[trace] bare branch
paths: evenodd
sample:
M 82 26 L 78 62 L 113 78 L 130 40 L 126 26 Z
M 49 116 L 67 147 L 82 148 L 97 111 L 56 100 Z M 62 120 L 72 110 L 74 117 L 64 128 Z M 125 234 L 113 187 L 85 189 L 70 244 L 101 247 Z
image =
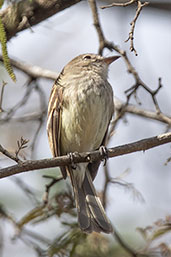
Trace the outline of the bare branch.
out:
M 100 23 L 99 16 L 98 18 L 97 8 L 95 0 L 89 0 L 90 5 L 92 10 L 93 18 L 96 30 L 99 37 L 99 43 L 100 45 L 99 49 L 99 53 L 102 53 L 104 49 L 104 48 L 108 48 L 109 50 L 113 50 L 112 49 L 119 53 L 123 57 L 125 62 L 127 66 L 128 72 L 132 74 L 135 80 L 135 84 L 130 88 L 127 91 L 126 89 L 126 93 L 130 92 L 127 95 L 127 103 L 125 104 L 128 104 L 131 97 L 133 94 L 135 97 L 138 88 L 141 87 L 145 89 L 151 96 L 154 104 L 158 113 L 160 112 L 160 109 L 156 99 L 156 92 L 158 92 L 161 87 L 161 78 L 159 78 L 159 82 L 160 86 L 158 86 L 157 90 L 154 91 L 149 88 L 142 80 L 139 76 L 138 73 L 133 66 L 127 56 L 126 51 L 124 51 L 121 49 L 116 45 L 106 40 L 103 33 Z
M 167 165 L 170 161 L 171 163 L 171 157 L 170 157 L 166 160 L 165 165 Z
M 115 97 L 114 101 L 115 109 L 117 113 L 115 120 L 112 122 L 116 122 L 116 119 L 120 118 L 121 115 L 122 117 L 125 113 L 129 113 L 132 114 L 146 118 L 155 120 L 169 125 L 170 127 L 171 125 L 171 116 L 168 116 L 160 112 L 160 113 L 155 112 L 147 110 L 140 108 L 137 106 L 129 104 L 127 105 L 117 98 Z
M 34 161 L 25 161 L 16 165 L 9 167 L 0 169 L 0 178 L 8 177 L 9 176 L 20 173 L 33 170 L 53 167 L 64 166 L 71 164 L 71 160 L 69 156 L 67 154 L 66 156 L 56 157 L 57 158 L 46 159 Z M 133 143 L 131 143 L 123 145 L 108 149 L 107 152 L 108 157 L 110 158 L 127 154 L 139 151 L 145 151 L 154 147 L 156 147 L 171 142 L 171 132 L 163 134 L 157 136 L 140 140 Z M 73 159 L 74 163 L 93 162 L 93 161 L 102 160 L 104 159 L 104 156 L 102 156 L 101 151 L 96 150 L 98 151 L 79 153 L 73 153 Z M 1 145 L 0 151 L 3 153 L 6 153 L 2 147 Z M 10 157 L 10 154 L 8 157 L 14 160 L 16 159 Z
M 29 76 L 33 79 L 40 78 L 52 79 L 55 80 L 57 78 L 58 74 L 57 72 L 52 72 L 54 71 L 47 70 L 35 65 L 31 65 L 27 63 L 15 60 L 12 58 L 10 58 L 10 62 L 12 66 L 28 75 Z M 2 56 L 0 56 L 0 61 L 4 61 L 2 59 Z
M 161 82 L 161 78 L 159 78 L 159 81 L 158 86 L 156 90 L 151 90 L 140 78 L 137 72 L 134 75 L 135 81 L 136 79 L 136 84 L 131 87 L 125 91 L 125 92 L 127 96 L 127 103 L 129 103 L 130 98 L 133 94 L 136 98 L 137 91 L 139 87 L 141 87 L 145 89 L 151 96 L 156 109 L 156 112 L 159 113 L 161 112 L 157 101 L 156 96 L 159 91 L 162 87 Z
M 52 187 L 57 183 L 63 179 L 63 177 L 56 178 L 52 176 L 44 175 L 42 176 L 45 178 L 51 179 L 51 182 L 44 187 L 46 187 L 44 196 L 43 197 L 43 201 L 46 206 L 47 202 L 48 204 L 49 192 L 51 188 Z
M 0 113 L 4 111 L 2 107 L 3 98 L 4 94 L 4 90 L 7 83 L 3 81 L 2 86 L 0 97 Z
M 125 3 L 113 3 L 109 5 L 105 6 L 101 6 L 101 9 L 103 9 L 112 7 L 117 6 L 124 7 L 134 4 L 132 3 L 137 3 L 137 7 L 135 16 L 133 20 L 130 24 L 131 25 L 131 29 L 129 33 L 129 37 L 128 38 L 125 42 L 128 42 L 130 39 L 130 51 L 133 51 L 137 57 L 137 55 L 138 55 L 136 50 L 134 46 L 134 35 L 135 25 L 139 15 L 140 15 L 140 11 L 141 12 L 143 7 L 149 4 L 149 2 L 140 3 L 142 2 L 139 0 L 131 0 Z
M 129 37 L 128 38 L 125 42 L 128 42 L 130 39 L 130 51 L 135 53 L 136 57 L 138 55 L 136 50 L 134 46 L 134 36 L 135 26 L 137 19 L 140 14 L 141 11 L 143 7 L 149 4 L 149 2 L 140 3 L 142 2 L 140 1 L 136 1 L 137 3 L 137 8 L 135 16 L 133 20 L 130 24 L 131 25 L 131 29 L 129 33 Z
M 12 178 L 11 176 L 11 181 L 13 181 L 24 194 L 31 202 L 33 204 L 35 205 L 33 206 L 37 206 L 38 203 L 39 205 L 39 201 L 36 192 L 37 194 L 37 190 L 36 190 L 25 182 L 20 178 L 18 177 L 20 176 L 13 176 Z
M 115 178 L 110 178 L 109 182 L 115 185 L 115 186 L 117 185 L 124 188 L 127 192 L 132 194 L 134 200 L 138 200 L 139 202 L 144 203 L 145 201 L 142 194 L 136 189 L 133 183 L 129 183 L 125 181 L 119 177 L 117 179 L 117 177 Z
M 33 82 L 32 78 L 29 78 L 28 82 L 25 84 L 27 85 L 25 94 L 24 95 L 21 100 L 17 103 L 7 112 L 4 111 L 5 116 L 4 114 L 3 120 L 2 118 L 0 121 L 0 123 L 8 122 L 14 115 L 18 109 L 25 105 L 28 101 L 34 88 L 31 86 L 29 85 Z
M 101 6 L 101 9 L 104 9 L 113 7 L 117 6 L 121 7 L 125 7 L 130 5 L 138 1 L 136 0 L 131 0 L 125 3 L 113 3 L 105 6 Z
M 37 92 L 39 96 L 39 103 L 40 107 L 39 109 L 41 110 L 41 114 L 39 118 L 38 120 L 37 118 L 38 123 L 39 123 L 34 135 L 31 146 L 31 152 L 33 153 L 37 138 L 41 129 L 43 124 L 46 117 L 47 107 L 45 94 L 44 92 L 38 84 L 36 79 L 35 85 L 35 89 Z
M 111 42 L 107 41 L 104 36 L 104 34 L 101 27 L 100 20 L 98 15 L 96 1 L 94 0 L 89 0 L 89 2 L 92 12 L 94 24 L 95 27 L 98 35 L 99 41 L 99 54 L 103 54 L 102 53 L 105 47 L 106 48 L 110 50 L 110 51 L 113 50 L 117 51 L 117 52 L 123 56 L 125 55 L 125 52 L 123 50 L 119 49 L 119 47 L 115 45 Z
M 12 154 L 8 151 L 1 145 L 0 146 L 0 152 L 10 159 L 18 163 L 19 163 L 23 162 L 16 156 Z
M 28 144 L 29 140 L 25 139 L 24 140 L 22 136 L 19 141 L 18 139 L 17 142 L 18 148 L 15 152 L 16 158 L 19 159 L 19 157 L 18 157 L 21 150 L 25 149 L 27 146 L 27 142 Z
M 100 45 L 99 48 L 98 52 L 101 56 L 105 47 L 106 47 L 110 50 L 112 51 L 113 47 L 112 48 L 112 43 L 106 41 L 102 30 L 101 27 L 100 20 L 99 20 L 97 8 L 95 0 L 89 0 L 89 4 L 91 8 L 93 17 L 94 25 L 96 29 L 98 36 Z

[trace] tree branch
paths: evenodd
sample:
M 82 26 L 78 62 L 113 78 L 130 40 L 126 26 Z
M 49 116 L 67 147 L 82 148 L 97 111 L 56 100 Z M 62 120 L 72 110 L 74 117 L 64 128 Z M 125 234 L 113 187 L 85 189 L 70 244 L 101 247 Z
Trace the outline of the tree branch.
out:
M 98 35 L 100 46 L 99 44 L 99 48 L 98 52 L 101 56 L 105 47 L 106 47 L 110 50 L 112 51 L 113 47 L 112 43 L 106 41 L 104 35 L 103 30 L 102 32 L 100 21 L 98 15 L 97 6 L 95 0 L 89 0 L 89 4 L 92 12 L 94 24 L 95 27 Z
M 68 155 L 49 159 L 45 159 L 34 161 L 25 161 L 16 165 L 11 166 L 0 170 L 0 178 L 2 178 L 28 171 L 39 169 L 43 169 L 52 167 L 65 166 L 71 164 L 71 160 L 69 156 Z M 109 158 L 110 158 L 127 154 L 139 151 L 143 151 L 171 142 L 171 132 L 152 137 L 137 141 L 136 142 L 123 145 L 108 149 L 107 152 Z M 101 153 L 101 152 L 97 150 L 98 151 L 79 153 L 74 153 L 73 155 L 73 159 L 74 163 L 92 162 L 94 161 L 101 160 L 104 158 Z
M 170 127 L 171 125 L 171 116 L 168 116 L 160 112 L 160 113 L 147 110 L 140 108 L 137 106 L 131 104 L 125 105 L 122 101 L 115 97 L 114 100 L 115 110 L 119 113 L 123 112 L 122 113 L 122 116 L 124 113 L 128 113 L 136 115 L 142 117 L 155 120 L 169 125 Z
M 0 12 L 0 15 L 6 31 L 7 36 L 7 40 L 9 40 L 19 32 L 31 27 L 35 25 L 57 13 L 81 1 L 79 0 L 53 0 L 49 1 L 45 0 L 22 0 L 14 3 L 8 6 L 7 8 Z
M 10 62 L 13 67 L 23 72 L 29 76 L 33 79 L 40 78 L 50 79 L 55 80 L 59 74 L 56 72 L 50 70 L 44 69 L 39 66 L 29 64 L 25 62 L 14 60 L 16 59 L 10 58 Z M 0 61 L 3 61 L 1 54 L 0 56 Z

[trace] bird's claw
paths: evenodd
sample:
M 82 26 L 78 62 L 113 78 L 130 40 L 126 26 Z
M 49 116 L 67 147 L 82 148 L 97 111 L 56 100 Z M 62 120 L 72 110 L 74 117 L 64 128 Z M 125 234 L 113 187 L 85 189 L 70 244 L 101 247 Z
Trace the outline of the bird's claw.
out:
M 71 167 L 72 169 L 76 169 L 77 166 L 76 165 L 74 162 L 74 154 L 71 152 L 67 154 L 69 158 L 71 163 Z
M 104 165 L 105 167 L 108 157 L 108 152 L 106 147 L 104 146 L 100 146 L 99 150 L 102 157 L 102 160 L 104 161 Z

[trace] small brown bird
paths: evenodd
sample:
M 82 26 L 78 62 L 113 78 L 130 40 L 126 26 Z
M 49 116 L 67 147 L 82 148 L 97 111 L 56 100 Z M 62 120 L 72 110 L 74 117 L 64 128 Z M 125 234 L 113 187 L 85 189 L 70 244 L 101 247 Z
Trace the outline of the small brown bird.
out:
M 83 152 L 97 150 L 100 146 L 104 146 L 108 128 L 111 119 L 114 111 L 113 95 L 112 86 L 107 82 L 109 64 L 118 59 L 121 56 L 104 57 L 94 54 L 83 54 L 75 58 L 66 65 L 58 77 L 53 86 L 49 101 L 47 129 L 49 142 L 52 153 L 54 157 L 68 154 L 74 152 Z M 69 175 L 72 183 L 75 199 L 78 215 L 78 221 L 81 229 L 85 232 L 91 233 L 92 231 L 108 233 L 112 232 L 112 226 L 106 215 L 103 207 L 92 182 L 96 176 L 100 161 L 92 163 L 78 163 L 74 169 L 72 165 L 65 167 L 60 167 L 64 180 Z

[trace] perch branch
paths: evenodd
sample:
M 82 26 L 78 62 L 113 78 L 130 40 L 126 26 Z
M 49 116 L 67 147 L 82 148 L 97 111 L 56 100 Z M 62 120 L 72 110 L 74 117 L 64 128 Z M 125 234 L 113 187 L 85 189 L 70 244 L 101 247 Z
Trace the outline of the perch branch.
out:
M 46 159 L 34 161 L 25 161 L 16 165 L 11 166 L 6 168 L 2 168 L 0 171 L 0 178 L 8 177 L 9 176 L 20 173 L 33 170 L 53 167 L 64 166 L 71 164 L 71 162 L 70 158 L 67 154 L 66 156 L 56 157 L 57 158 Z M 109 158 L 110 158 L 127 154 L 139 151 L 145 151 L 154 147 L 156 147 L 171 142 L 171 132 L 163 134 L 157 136 L 140 140 L 133 143 L 131 143 L 123 145 L 108 149 L 107 152 Z M 101 152 L 97 150 L 98 151 L 79 153 L 74 153 L 73 155 L 73 159 L 74 163 L 93 162 L 93 161 L 102 160 L 103 158 Z M 0 152 L 4 153 L 4 150 Z M 1 146 L 0 150 L 3 149 Z

